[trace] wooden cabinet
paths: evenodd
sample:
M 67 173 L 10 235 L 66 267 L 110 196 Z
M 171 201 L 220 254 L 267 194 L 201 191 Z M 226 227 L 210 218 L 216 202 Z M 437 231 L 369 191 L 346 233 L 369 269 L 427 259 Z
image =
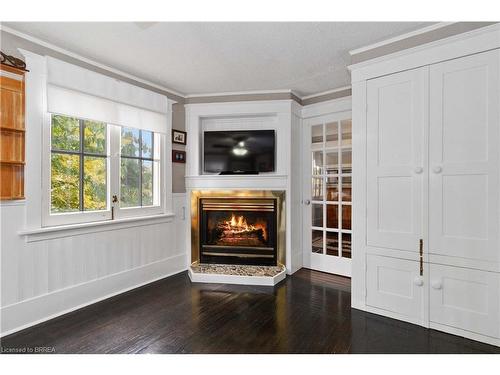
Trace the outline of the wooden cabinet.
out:
M 0 96 L 1 100 L 0 115 L 0 173 L 1 177 L 0 190 L 0 199 L 5 200 L 24 199 L 24 175 L 25 153 L 25 134 L 24 115 L 25 107 L 24 102 L 25 98 L 24 85 L 24 71 L 19 69 L 4 65 L 0 65 Z
M 369 311 L 495 344 L 500 345 L 500 50 L 496 49 L 459 57 L 370 78 L 354 86 L 353 97 L 354 130 L 361 137 L 353 154 L 361 156 L 352 167 L 361 174 L 354 179 L 360 184 L 354 191 L 354 215 L 360 218 L 354 224 L 353 274 L 361 285 L 354 293 L 353 300 L 361 301 L 361 307 Z M 358 253 L 365 258 L 360 260 L 354 259 Z

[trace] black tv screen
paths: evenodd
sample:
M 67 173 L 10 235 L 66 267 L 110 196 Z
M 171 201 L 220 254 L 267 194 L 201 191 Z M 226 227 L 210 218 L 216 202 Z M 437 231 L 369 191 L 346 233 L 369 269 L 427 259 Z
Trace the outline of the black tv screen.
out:
M 204 132 L 204 173 L 244 173 L 273 172 L 275 169 L 275 130 L 259 130 L 257 131 L 208 131 Z

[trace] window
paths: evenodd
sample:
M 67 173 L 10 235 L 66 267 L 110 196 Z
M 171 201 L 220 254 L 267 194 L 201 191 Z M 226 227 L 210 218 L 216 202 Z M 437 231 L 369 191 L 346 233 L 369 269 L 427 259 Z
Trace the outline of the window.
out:
M 51 133 L 51 213 L 106 210 L 108 201 L 107 182 L 108 159 L 107 154 L 107 127 L 104 123 L 57 115 L 52 116 Z
M 48 171 L 47 184 L 48 197 L 46 211 L 49 215 L 44 215 L 44 225 L 54 225 L 67 224 L 163 213 L 163 204 L 160 194 L 162 187 L 160 176 L 162 134 L 147 130 L 121 126 L 56 114 L 51 114 L 50 119 L 50 151 L 50 155 L 45 159 Z M 118 202 L 113 203 L 113 198 L 116 194 Z
M 148 131 L 131 128 L 121 128 L 121 149 L 120 192 L 120 207 L 141 207 L 153 205 L 154 199 L 153 183 L 154 175 L 154 137 L 152 132 Z

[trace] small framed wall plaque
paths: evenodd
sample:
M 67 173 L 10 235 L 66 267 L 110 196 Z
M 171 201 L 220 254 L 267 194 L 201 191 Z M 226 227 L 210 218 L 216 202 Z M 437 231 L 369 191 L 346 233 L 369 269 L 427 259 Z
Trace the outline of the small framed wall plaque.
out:
M 179 144 L 186 145 L 186 137 L 187 133 L 183 131 L 173 129 L 172 132 L 172 142 L 175 143 Z
M 172 150 L 172 162 L 181 163 L 185 163 L 186 161 L 186 152 L 184 151 L 176 150 Z

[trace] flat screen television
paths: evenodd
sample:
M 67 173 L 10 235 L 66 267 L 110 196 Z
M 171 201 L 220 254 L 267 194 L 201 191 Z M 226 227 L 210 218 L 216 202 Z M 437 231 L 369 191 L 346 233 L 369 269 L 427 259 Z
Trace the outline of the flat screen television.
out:
M 269 172 L 274 172 L 275 168 L 275 130 L 249 130 L 247 131 L 208 131 L 204 132 L 204 173 L 235 174 Z

